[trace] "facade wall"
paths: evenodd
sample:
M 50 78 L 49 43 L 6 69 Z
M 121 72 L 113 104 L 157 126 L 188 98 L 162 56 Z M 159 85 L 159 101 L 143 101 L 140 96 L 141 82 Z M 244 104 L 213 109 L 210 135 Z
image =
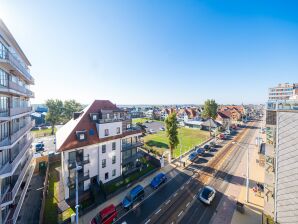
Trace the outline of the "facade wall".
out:
M 275 205 L 276 221 L 279 223 L 298 223 L 298 156 L 298 113 L 292 112 L 277 112 L 277 126 L 276 159 L 277 163 L 276 168 L 276 198 Z
M 113 122 L 111 123 L 106 123 L 96 124 L 98 132 L 99 138 L 104 138 L 110 136 L 114 136 L 117 135 L 122 134 L 122 122 Z M 107 136 L 105 134 L 105 130 L 108 129 L 109 131 L 109 135 Z M 117 128 L 120 128 L 120 133 L 117 133 Z

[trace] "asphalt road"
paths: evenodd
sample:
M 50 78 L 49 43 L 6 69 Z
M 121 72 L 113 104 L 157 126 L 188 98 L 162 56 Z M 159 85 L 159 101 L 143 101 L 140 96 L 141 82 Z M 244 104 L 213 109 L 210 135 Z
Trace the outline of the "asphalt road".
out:
M 162 214 L 160 216 L 156 222 L 150 222 L 153 223 L 179 223 L 183 224 L 187 223 L 191 224 L 200 223 L 204 224 L 209 223 L 213 215 L 216 211 L 216 209 L 226 190 L 233 175 L 232 175 L 238 167 L 242 157 L 245 153 L 245 150 L 236 145 L 236 148 L 233 152 L 224 162 L 219 171 L 216 172 L 214 177 L 209 185 L 215 188 L 217 192 L 216 196 L 214 200 L 210 206 L 204 204 L 196 198 L 197 193 L 201 191 L 202 185 L 195 179 L 192 181 L 196 184 L 186 185 L 184 193 L 181 193 L 182 196 L 176 199 L 175 203 L 170 207 Z M 242 140 L 245 143 L 249 143 L 256 129 L 250 129 Z M 202 169 L 199 166 L 198 169 Z
M 164 124 L 161 122 L 154 121 L 150 123 L 143 123 L 147 128 L 146 127 L 146 132 L 147 132 L 151 129 L 155 131 L 156 132 L 162 131 L 159 129 L 162 127 L 164 127 Z
M 176 215 L 177 208 L 180 208 L 180 204 L 189 203 L 202 185 L 196 179 L 194 175 L 191 176 L 177 170 L 174 171 L 180 173 L 169 180 L 161 187 L 157 190 L 153 191 L 149 186 L 145 188 L 145 198 L 140 204 L 136 204 L 132 210 L 128 211 L 123 210 L 119 204 L 117 207 L 118 214 L 119 219 L 115 223 L 121 223 L 125 221 L 129 224 L 142 223 L 148 224 L 149 223 L 167 223 L 172 215 Z M 229 141 L 220 141 L 219 146 L 204 155 L 200 157 L 196 160 L 189 166 L 186 168 L 192 171 L 195 171 L 202 168 L 209 160 Z M 182 218 L 182 213 L 180 215 L 178 216 Z M 186 206 L 190 206 L 190 202 L 189 204 Z M 165 208 L 161 207 L 165 205 Z M 166 210 L 165 212 L 162 210 Z

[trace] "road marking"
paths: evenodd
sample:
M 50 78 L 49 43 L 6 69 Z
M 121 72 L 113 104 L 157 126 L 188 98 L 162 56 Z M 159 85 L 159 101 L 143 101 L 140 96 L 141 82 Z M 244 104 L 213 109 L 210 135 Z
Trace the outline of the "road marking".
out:
M 188 185 L 190 182 L 190 180 L 188 180 L 187 183 Z
M 186 205 L 186 207 L 188 207 L 190 203 L 189 201 Z
M 184 188 L 184 186 L 182 186 L 181 189 L 182 191 Z
M 193 200 L 196 196 L 195 194 L 193 197 Z
M 151 220 L 150 219 L 146 221 L 145 224 L 148 224 Z
M 161 210 L 160 208 L 155 214 L 157 215 Z
M 171 200 L 168 200 L 165 204 L 168 205 L 166 204 L 170 203 Z
M 177 196 L 177 192 L 172 196 L 175 197 Z
M 178 215 L 178 217 L 183 213 L 183 209 Z

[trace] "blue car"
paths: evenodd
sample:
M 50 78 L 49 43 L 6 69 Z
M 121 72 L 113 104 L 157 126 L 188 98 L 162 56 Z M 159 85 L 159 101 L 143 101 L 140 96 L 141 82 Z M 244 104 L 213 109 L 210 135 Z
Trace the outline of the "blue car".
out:
M 138 185 L 132 189 L 127 195 L 122 202 L 122 206 L 127 209 L 129 209 L 133 207 L 134 202 L 138 201 L 136 200 L 141 200 L 143 199 L 145 194 L 144 189 L 141 185 Z
M 197 157 L 198 153 L 197 155 L 197 152 L 193 152 L 189 154 L 188 158 L 190 161 L 194 161 Z
M 159 173 L 161 174 L 156 175 L 151 182 L 150 185 L 153 189 L 157 189 L 161 184 L 165 183 L 165 182 L 167 179 L 166 175 L 163 173 Z
M 196 153 L 199 155 L 203 155 L 201 154 L 205 153 L 206 150 L 203 148 L 198 148 L 196 151 Z

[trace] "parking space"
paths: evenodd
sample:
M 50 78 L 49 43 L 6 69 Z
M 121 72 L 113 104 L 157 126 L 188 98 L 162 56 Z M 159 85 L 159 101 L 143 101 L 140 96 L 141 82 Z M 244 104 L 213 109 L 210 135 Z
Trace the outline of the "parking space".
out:
M 153 121 L 154 122 L 147 123 L 143 123 L 146 127 L 146 132 L 150 131 L 148 130 L 154 130 L 152 131 L 157 132 L 161 131 L 160 128 L 165 128 L 165 127 L 163 122 Z

